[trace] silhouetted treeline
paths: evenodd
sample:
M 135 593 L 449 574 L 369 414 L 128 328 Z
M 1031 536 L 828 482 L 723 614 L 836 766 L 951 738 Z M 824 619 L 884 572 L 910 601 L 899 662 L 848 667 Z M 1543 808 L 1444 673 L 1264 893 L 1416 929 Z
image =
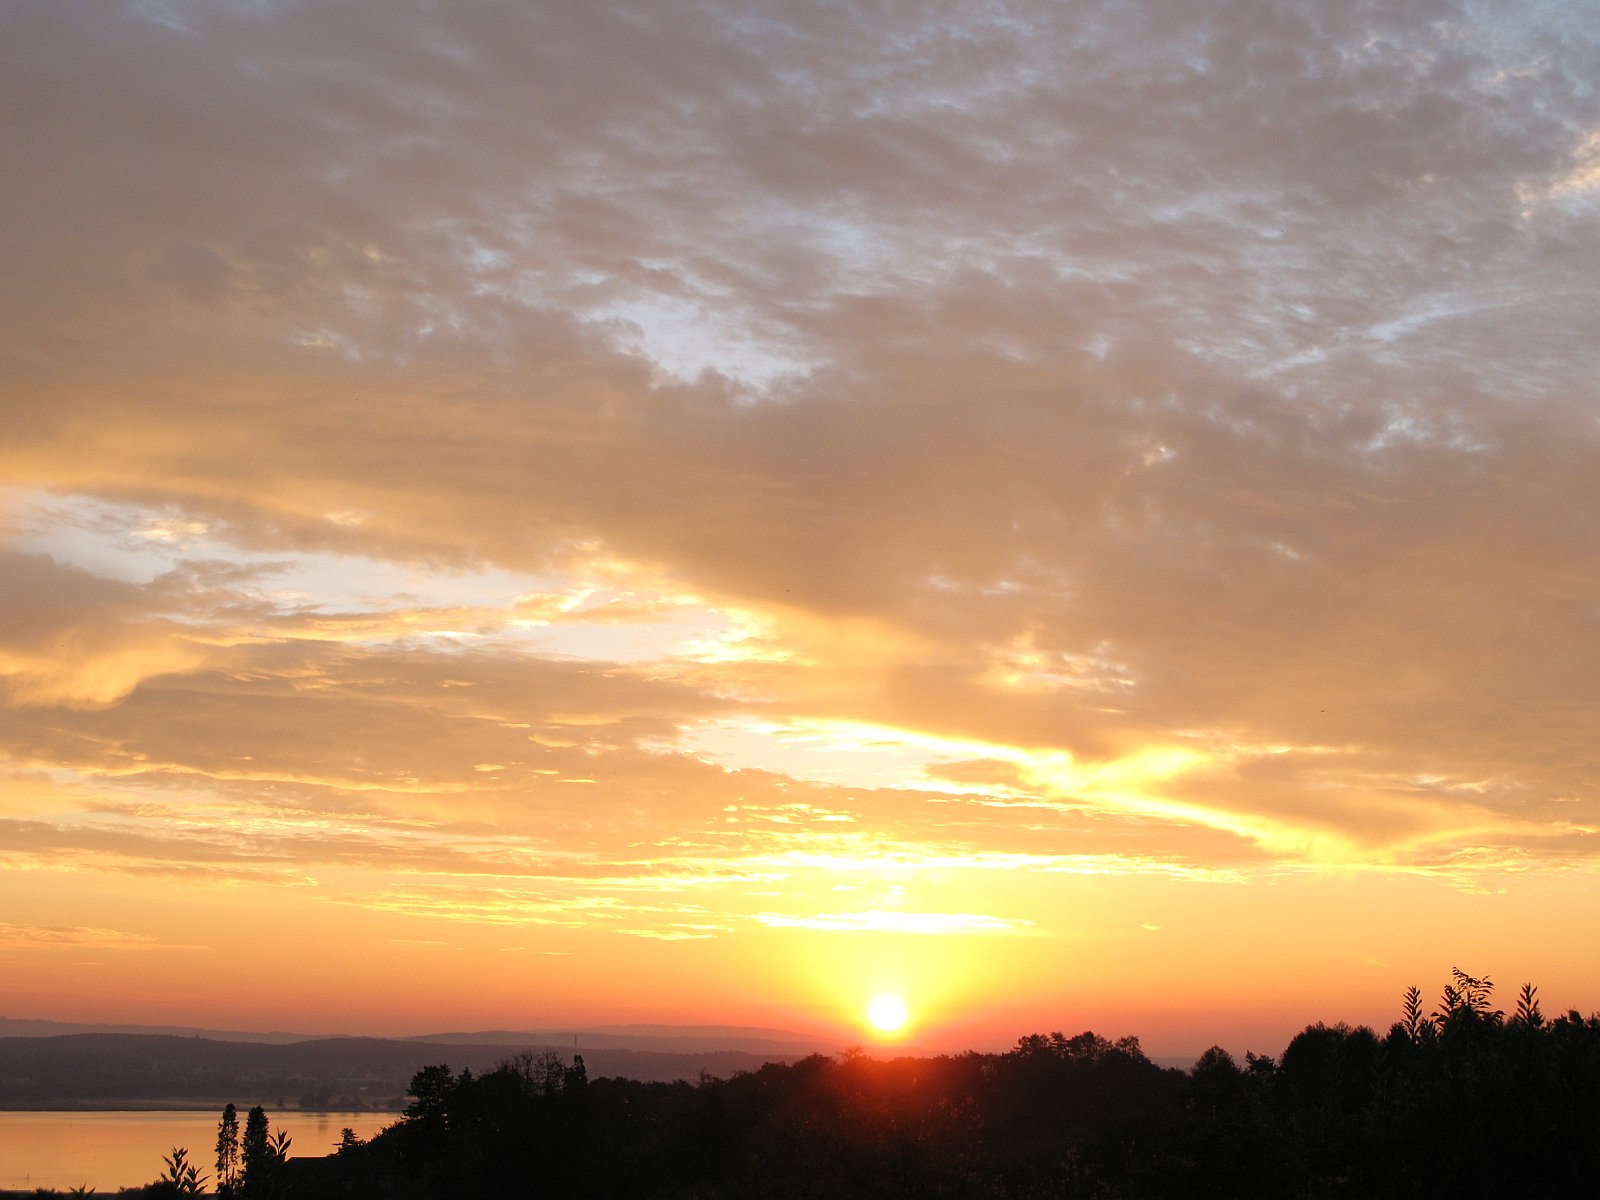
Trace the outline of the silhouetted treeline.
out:
M 0 1038 L 0 1108 L 115 1107 L 133 1102 L 167 1101 L 187 1108 L 200 1101 L 257 1100 L 313 1108 L 398 1108 L 407 1082 L 420 1066 L 447 1054 L 473 1066 L 487 1066 L 529 1047 L 529 1042 L 437 1044 L 410 1039 L 326 1038 L 283 1044 L 232 1042 L 208 1038 L 137 1034 L 77 1034 Z M 765 1055 L 725 1050 L 666 1052 L 604 1047 L 584 1052 L 603 1073 L 639 1078 L 674 1079 L 706 1070 L 723 1075 L 760 1066 Z
M 1600 1182 L 1600 1017 L 1544 1017 L 1529 987 L 1510 1017 L 1490 1007 L 1491 983 L 1458 973 L 1435 1009 L 1426 1013 L 1414 988 L 1390 1032 L 1318 1024 L 1301 1031 L 1278 1059 L 1248 1054 L 1242 1064 L 1214 1047 L 1187 1073 L 1151 1064 L 1133 1038 L 1112 1042 L 1093 1034 L 1025 1036 L 1010 1052 L 881 1061 L 857 1054 L 772 1065 L 724 1080 L 669 1084 L 588 1078 L 581 1057 L 569 1065 L 551 1054 L 521 1056 L 479 1076 L 436 1065 L 416 1074 L 405 1119 L 392 1129 L 301 1170 L 296 1195 L 412 1198 L 531 1197 L 678 1200 L 886 1197 L 1341 1197 L 1576 1196 L 1593 1194 Z

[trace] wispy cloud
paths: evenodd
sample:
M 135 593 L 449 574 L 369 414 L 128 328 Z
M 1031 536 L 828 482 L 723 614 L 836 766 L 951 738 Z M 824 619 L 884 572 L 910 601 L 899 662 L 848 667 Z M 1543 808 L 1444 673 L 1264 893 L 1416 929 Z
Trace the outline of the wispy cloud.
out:
M 79 927 L 54 927 L 24 926 L 8 923 L 0 923 L 0 943 L 11 945 L 87 945 L 99 947 L 130 947 L 150 943 L 149 937 L 126 933 L 115 930 Z

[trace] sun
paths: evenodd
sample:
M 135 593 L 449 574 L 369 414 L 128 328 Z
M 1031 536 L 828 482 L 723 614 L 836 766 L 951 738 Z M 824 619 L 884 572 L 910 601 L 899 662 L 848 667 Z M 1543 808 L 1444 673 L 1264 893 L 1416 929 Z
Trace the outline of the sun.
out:
M 874 1028 L 885 1033 L 892 1033 L 901 1029 L 907 1021 L 908 1011 L 905 1002 L 898 995 L 882 994 L 872 998 L 867 1008 L 867 1020 Z

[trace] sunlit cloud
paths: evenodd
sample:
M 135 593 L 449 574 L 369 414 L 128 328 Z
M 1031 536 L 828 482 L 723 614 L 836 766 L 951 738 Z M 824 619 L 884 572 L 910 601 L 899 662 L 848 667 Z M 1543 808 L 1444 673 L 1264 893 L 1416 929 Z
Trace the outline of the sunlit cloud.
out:
M 459 922 L 520 926 L 550 925 L 585 926 L 597 921 L 615 921 L 624 915 L 602 900 L 572 898 L 554 899 L 525 895 L 512 890 L 436 885 L 425 889 L 357 895 L 350 897 L 346 902 L 376 910 Z
M 756 919 L 764 925 L 781 928 L 797 928 L 835 932 L 874 932 L 921 935 L 1015 933 L 1026 929 L 1032 922 L 1011 920 L 984 914 L 887 911 L 863 911 L 794 916 L 769 913 L 758 914 Z
M 15 949 L 21 947 L 89 947 L 97 949 L 138 949 L 150 946 L 155 940 L 151 936 L 109 929 L 81 927 L 45 927 L 0 923 L 0 947 Z
M 724 4 L 351 4 L 196 6 L 177 23 L 140 4 L 10 6 L 0 18 L 8 91 L 0 296 L 0 856 L 17 931 L 146 929 L 160 946 L 217 945 L 206 914 L 163 911 L 160 890 L 182 880 L 246 924 L 283 905 L 286 935 L 263 955 L 336 954 L 330 912 L 379 945 L 497 959 L 513 927 L 532 955 L 618 956 L 593 977 L 607 996 L 639 984 L 616 962 L 695 963 L 722 982 L 799 946 L 981 945 L 994 963 L 1035 937 L 1103 948 L 1139 929 L 1196 950 L 1189 968 L 1230 980 L 1226 943 L 1337 940 L 1332 888 L 1428 900 L 1439 928 L 1347 961 L 1404 962 L 1490 926 L 1461 902 L 1586 885 L 1596 865 L 1600 427 L 1594 423 L 1597 135 L 1593 6 L 1283 4 L 1270 22 L 1233 6 L 951 3 L 935 10 L 797 6 L 754 20 Z M 1158 968 L 1116 949 L 1091 965 L 1139 989 Z M 1522 914 L 1557 945 L 1577 919 L 1554 903 Z

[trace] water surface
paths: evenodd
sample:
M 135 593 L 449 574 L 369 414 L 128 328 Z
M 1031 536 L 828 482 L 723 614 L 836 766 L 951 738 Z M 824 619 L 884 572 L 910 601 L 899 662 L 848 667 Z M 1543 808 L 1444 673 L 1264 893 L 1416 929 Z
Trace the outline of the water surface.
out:
M 163 1158 L 181 1145 L 209 1180 L 214 1174 L 216 1136 L 221 1115 L 219 1111 L 160 1111 L 26 1112 L 0 1111 L 0 1189 L 72 1188 L 87 1184 L 102 1194 L 151 1182 L 163 1174 Z M 270 1130 L 284 1129 L 291 1138 L 290 1157 L 330 1154 L 346 1126 L 365 1139 L 398 1120 L 397 1114 L 378 1112 L 322 1112 L 287 1110 L 281 1114 L 268 1111 Z M 241 1133 L 246 1113 L 239 1111 Z

